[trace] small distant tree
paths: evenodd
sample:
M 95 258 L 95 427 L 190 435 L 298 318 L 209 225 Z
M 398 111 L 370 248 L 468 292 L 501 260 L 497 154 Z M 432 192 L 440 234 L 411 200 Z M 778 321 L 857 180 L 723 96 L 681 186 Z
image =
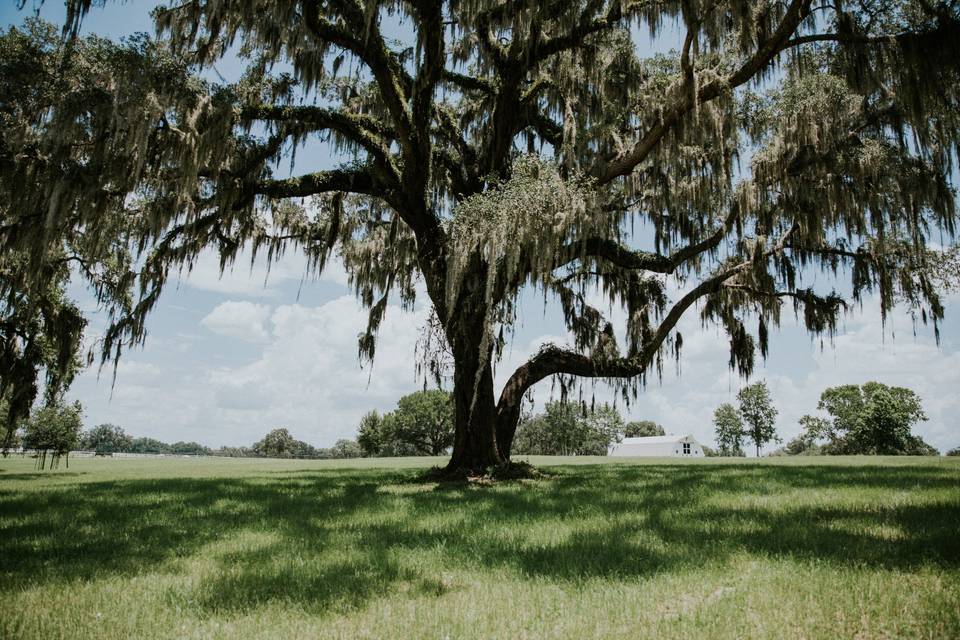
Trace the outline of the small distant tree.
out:
M 657 423 L 649 420 L 633 421 L 626 424 L 623 433 L 623 437 L 640 437 L 661 436 L 666 435 L 665 429 Z
M 374 410 L 365 414 L 361 419 L 358 431 L 357 442 L 364 457 L 375 457 L 380 455 L 384 445 L 385 435 L 383 432 L 383 418 L 378 411 Z
M 878 382 L 868 382 L 862 385 L 844 385 L 826 389 L 821 395 L 817 408 L 829 414 L 829 418 L 806 416 L 802 417 L 803 435 L 809 442 L 821 442 L 824 453 L 840 455 L 935 455 L 937 451 L 911 432 L 912 425 L 927 419 L 918 396 L 911 389 L 888 386 Z
M 745 434 L 743 421 L 737 409 L 731 403 L 723 403 L 715 411 L 714 416 L 715 436 L 720 456 L 743 456 L 742 444 Z
M 361 447 L 364 456 L 375 457 L 395 457 L 425 455 L 413 444 L 406 439 L 401 438 L 397 432 L 397 425 L 395 412 L 389 412 L 382 415 L 378 415 L 376 419 L 369 419 L 361 424 L 362 429 L 357 439 Z
M 744 387 L 738 392 L 739 410 L 745 426 L 745 436 L 754 443 L 757 457 L 759 457 L 762 446 L 771 441 L 779 441 L 775 428 L 776 418 L 779 412 L 774 405 L 768 389 L 764 380 Z
M 64 456 L 69 469 L 69 452 L 78 446 L 82 427 L 82 408 L 79 402 L 67 404 L 61 402 L 45 406 L 35 411 L 25 423 L 23 438 L 24 448 L 36 451 L 38 469 L 45 469 L 47 454 L 51 455 L 50 469 L 58 467 L 60 458 Z
M 581 409 L 577 404 L 562 402 L 550 402 L 545 405 L 544 413 L 539 421 L 534 418 L 532 426 L 538 427 L 539 433 L 540 455 L 577 455 L 580 443 L 583 438 L 582 425 L 580 421 Z
M 818 444 L 817 440 L 827 437 L 830 432 L 830 422 L 817 416 L 804 415 L 799 420 L 801 432 L 783 447 L 782 453 L 786 455 L 820 455 L 824 453 L 823 447 Z
M 581 455 L 607 455 L 610 445 L 615 442 L 619 442 L 623 437 L 625 428 L 622 418 L 616 408 L 609 404 L 604 403 L 586 414 L 582 419 L 585 424 L 582 442 L 580 446 Z
M 944 455 L 946 456 L 953 457 L 960 456 L 960 447 L 956 447 L 947 451 Z
M 364 455 L 360 446 L 355 440 L 345 439 L 339 439 L 329 451 L 332 458 L 344 459 L 349 458 L 359 458 Z
M 801 434 L 787 442 L 785 446 L 780 450 L 783 455 L 793 456 L 800 455 L 821 455 L 823 452 L 820 446 L 811 442 Z
M 513 450 L 516 454 L 527 455 L 553 455 L 556 448 L 556 444 L 551 437 L 550 426 L 543 414 L 526 415 L 522 418 L 517 428 L 513 443 Z
M 454 405 L 450 394 L 439 389 L 415 392 L 402 397 L 393 412 L 382 415 L 375 411 L 365 414 L 361 420 L 357 439 L 362 455 L 381 457 L 404 456 L 435 456 L 444 454 L 453 444 L 454 424 Z
M 703 452 L 705 457 L 718 457 L 719 453 L 713 448 L 706 445 L 701 445 Z
M 285 458 L 294 457 L 299 449 L 298 442 L 290 433 L 288 429 L 284 428 L 278 428 L 271 431 L 260 441 L 253 445 L 253 449 L 257 455 L 262 457 Z
M 416 451 L 416 455 L 426 455 L 435 456 L 444 454 L 453 445 L 454 427 L 454 407 L 452 397 L 449 393 L 439 390 L 427 390 L 406 395 L 399 400 L 397 408 L 393 413 L 390 431 L 395 439 L 410 446 Z
M 298 440 L 297 439 L 294 451 L 293 457 L 304 459 L 314 459 L 322 457 L 319 449 L 304 441 Z
M 133 443 L 133 438 L 124 431 L 122 427 L 111 424 L 100 424 L 87 431 L 82 435 L 80 447 L 85 450 L 93 450 L 98 455 L 107 455 L 116 452 L 129 451 Z

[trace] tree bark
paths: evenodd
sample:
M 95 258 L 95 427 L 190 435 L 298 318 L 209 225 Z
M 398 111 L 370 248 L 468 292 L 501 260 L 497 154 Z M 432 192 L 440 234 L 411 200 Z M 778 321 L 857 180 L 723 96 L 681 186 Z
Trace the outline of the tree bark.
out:
M 491 360 L 489 353 L 482 363 L 478 344 L 473 351 L 455 352 L 454 388 L 455 420 L 455 432 L 452 456 L 447 468 L 449 473 L 462 473 L 479 474 L 505 461 L 497 445 L 495 423 L 495 409 Z
M 496 425 L 495 425 L 498 450 L 503 460 L 509 460 L 512 448 L 512 444 L 520 418 L 524 391 L 509 384 L 503 391 L 496 408 Z
M 454 361 L 454 411 L 455 431 L 451 458 L 445 470 L 451 476 L 481 474 L 505 461 L 497 445 L 496 420 L 496 404 L 494 395 L 492 346 L 483 347 L 483 337 L 487 333 L 486 266 L 478 252 L 474 254 L 458 296 L 453 305 L 448 306 L 445 299 L 446 289 L 443 281 L 446 277 L 443 261 L 424 253 L 420 257 L 421 269 L 436 276 L 427 278 L 428 289 L 438 315 L 444 323 L 446 336 Z

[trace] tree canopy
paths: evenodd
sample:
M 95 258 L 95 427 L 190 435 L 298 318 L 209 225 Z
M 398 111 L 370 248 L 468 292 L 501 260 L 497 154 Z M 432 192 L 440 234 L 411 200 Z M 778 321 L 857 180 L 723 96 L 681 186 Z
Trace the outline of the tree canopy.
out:
M 454 408 L 451 394 L 440 390 L 424 390 L 405 395 L 398 402 L 395 410 L 382 416 L 375 411 L 367 413 L 361 420 L 357 441 L 364 456 L 380 457 L 403 456 L 435 456 L 444 454 L 453 443 L 454 429 Z
M 59 402 L 46 405 L 34 411 L 30 417 L 23 424 L 22 442 L 24 449 L 33 450 L 37 456 L 37 466 L 41 469 L 45 469 L 47 454 L 51 455 L 51 469 L 57 467 L 61 457 L 66 456 L 69 467 L 69 452 L 77 447 L 80 440 L 82 426 L 82 408 L 79 402 L 68 404 Z
M 817 445 L 821 453 L 847 455 L 936 455 L 936 450 L 911 433 L 911 428 L 916 424 L 927 419 L 921 405 L 920 397 L 910 389 L 886 385 L 878 382 L 868 382 L 862 385 L 844 385 L 826 389 L 822 394 L 817 408 L 827 413 L 829 418 L 803 416 L 800 422 L 804 430 L 798 439 L 809 447 Z
M 421 281 L 434 311 L 423 342 L 424 371 L 453 377 L 456 428 L 450 469 L 481 469 L 509 458 L 524 394 L 539 381 L 553 377 L 565 389 L 585 378 L 601 378 L 630 399 L 684 344 L 676 323 L 692 307 L 729 334 L 730 366 L 745 376 L 768 350 L 770 330 L 790 307 L 813 335 L 831 334 L 848 302 L 877 292 L 885 315 L 898 300 L 935 328 L 944 311 L 932 269 L 941 255 L 927 247 L 931 238 L 953 238 L 957 215 L 950 177 L 959 142 L 960 19 L 955 1 L 875 0 L 813 4 L 812 0 L 577 0 L 573 1 L 311 0 L 216 3 L 187 0 L 154 11 L 159 40 L 136 37 L 121 43 L 75 36 L 92 0 L 68 0 L 66 38 L 36 20 L 0 36 L 0 245 L 25 266 L 0 282 L 0 297 L 17 312 L 62 280 L 53 266 L 67 261 L 92 286 L 112 321 L 99 346 L 103 362 L 146 338 L 146 320 L 170 274 L 190 267 L 203 250 L 214 250 L 225 266 L 246 250 L 275 260 L 291 249 L 303 251 L 318 272 L 336 255 L 370 316 L 358 348 L 369 359 L 391 294 L 409 307 Z M 535 288 L 562 308 L 571 343 L 546 345 L 513 372 L 496 398 L 492 372 L 516 322 L 517 301 L 526 288 Z M 343 159 L 337 168 L 285 177 L 280 165 L 304 145 L 320 141 Z M 248 67 L 240 81 L 213 83 L 200 76 L 239 45 Z M 42 332 L 53 338 L 58 374 L 76 346 L 76 324 L 63 317 Z M 817 272 L 851 275 L 849 296 L 812 286 Z M 598 290 L 625 313 L 626 325 L 615 327 L 588 295 Z M 4 328 L 7 353 L 23 353 L 30 341 Z
M 529 416 L 519 424 L 515 438 L 514 451 L 518 454 L 541 455 L 607 455 L 610 444 L 621 441 L 624 431 L 623 421 L 617 409 L 607 403 L 588 410 L 579 403 L 556 401 L 547 402 L 542 413 Z
M 648 420 L 641 421 L 631 421 L 624 426 L 623 437 L 638 437 L 661 436 L 666 435 L 665 429 L 658 423 Z
M 757 457 L 763 445 L 773 440 L 779 441 L 775 428 L 778 411 L 773 402 L 765 381 L 760 381 L 743 387 L 738 392 L 739 413 L 745 426 L 744 435 L 754 443 Z
M 292 457 L 299 457 L 302 443 L 294 438 L 286 428 L 276 428 L 267 433 L 264 438 L 253 445 L 252 449 L 258 456 L 279 458 Z
M 131 451 L 134 443 L 133 439 L 122 427 L 111 424 L 100 424 L 83 433 L 80 440 L 80 448 L 86 450 L 93 450 L 98 454 L 111 454 L 115 452 L 124 452 Z
M 742 444 L 746 434 L 741 414 L 731 403 L 723 403 L 715 410 L 713 421 L 715 428 L 715 437 L 718 448 L 718 455 L 723 456 L 743 456 Z

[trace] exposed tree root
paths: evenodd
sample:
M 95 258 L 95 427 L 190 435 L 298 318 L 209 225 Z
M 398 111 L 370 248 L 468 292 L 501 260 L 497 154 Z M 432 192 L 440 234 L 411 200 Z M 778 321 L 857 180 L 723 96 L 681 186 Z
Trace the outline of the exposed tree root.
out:
M 419 480 L 429 482 L 464 483 L 475 484 L 492 484 L 496 482 L 546 478 L 550 475 L 526 462 L 507 461 L 503 463 L 483 469 L 471 469 L 463 468 L 451 469 L 444 467 L 433 467 L 420 476 Z

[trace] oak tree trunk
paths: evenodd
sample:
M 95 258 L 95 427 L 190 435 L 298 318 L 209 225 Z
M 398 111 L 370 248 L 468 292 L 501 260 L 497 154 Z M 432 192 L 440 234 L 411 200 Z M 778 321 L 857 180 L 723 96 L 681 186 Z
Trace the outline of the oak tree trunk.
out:
M 479 343 L 473 350 L 455 351 L 454 389 L 455 419 L 455 432 L 452 456 L 446 471 L 453 473 L 480 473 L 505 461 L 497 445 L 495 423 L 495 408 L 491 357 L 481 358 Z

